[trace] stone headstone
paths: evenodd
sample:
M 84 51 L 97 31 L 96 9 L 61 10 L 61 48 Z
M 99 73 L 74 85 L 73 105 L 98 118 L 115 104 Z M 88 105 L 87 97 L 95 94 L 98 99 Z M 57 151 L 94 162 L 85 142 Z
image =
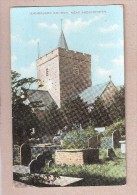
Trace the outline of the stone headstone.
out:
M 44 155 L 42 154 L 41 154 L 37 156 L 37 160 L 41 166 L 41 168 L 45 166 L 45 159 L 46 159 Z
M 120 143 L 119 142 L 121 139 L 121 135 L 119 130 L 115 130 L 112 134 L 113 144 L 113 148 L 119 148 L 120 147 Z
M 40 172 L 43 167 L 44 169 L 45 163 L 46 165 L 46 161 L 47 159 L 47 163 L 52 157 L 52 156 L 51 152 L 47 151 L 42 154 L 38 155 L 36 159 L 32 160 L 30 164 L 29 165 L 30 169 L 30 173 L 39 173 Z
M 113 149 L 114 148 L 110 148 L 108 149 L 107 150 L 107 158 L 114 159 L 112 158 L 116 157 L 116 155 Z
M 90 138 L 89 137 L 88 143 L 88 147 L 91 148 L 98 148 L 98 136 L 94 136 Z
M 28 165 L 31 161 L 31 149 L 29 144 L 25 143 L 21 145 L 20 149 L 20 153 L 21 165 L 28 166 Z
M 98 143 L 98 147 L 101 147 L 101 138 L 104 137 L 102 133 L 99 133 L 97 136 Z
M 42 166 L 41 168 L 41 163 L 37 160 L 35 159 L 31 161 L 29 165 L 30 171 L 31 174 L 36 173 L 40 173 Z

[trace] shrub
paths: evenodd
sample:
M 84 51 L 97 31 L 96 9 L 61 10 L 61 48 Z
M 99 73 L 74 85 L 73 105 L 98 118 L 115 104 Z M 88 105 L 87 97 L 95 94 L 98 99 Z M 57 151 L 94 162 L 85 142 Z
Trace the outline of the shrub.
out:
M 119 130 L 122 136 L 125 135 L 125 120 L 121 120 L 117 122 L 116 122 L 111 125 L 107 127 L 104 133 L 105 136 L 110 136 L 115 130 Z
M 92 129 L 87 129 L 89 130 L 85 130 L 79 131 L 81 130 L 75 130 L 71 131 L 65 136 L 63 140 L 63 145 L 61 146 L 65 149 L 83 149 L 88 148 L 88 139 L 94 135 L 97 134 L 97 131 L 96 131 Z

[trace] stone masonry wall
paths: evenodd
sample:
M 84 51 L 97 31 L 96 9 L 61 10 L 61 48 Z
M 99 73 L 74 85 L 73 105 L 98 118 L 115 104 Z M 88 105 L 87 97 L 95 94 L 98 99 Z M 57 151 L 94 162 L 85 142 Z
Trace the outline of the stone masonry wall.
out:
M 99 149 L 88 149 L 86 150 L 57 150 L 55 153 L 55 163 L 58 164 L 75 165 L 73 164 L 78 165 L 88 164 L 92 163 L 100 161 L 99 160 Z
M 38 79 L 40 79 L 43 85 L 44 86 L 39 89 L 49 91 L 50 94 L 58 106 L 60 107 L 60 85 L 59 62 L 58 50 L 55 50 L 50 53 L 44 56 L 38 60 L 37 61 L 37 67 L 38 75 Z
M 91 56 L 87 54 L 83 54 L 83 53 L 66 50 L 59 48 L 59 53 L 60 59 L 59 57 L 60 75 L 60 88 L 61 102 L 62 102 L 69 97 L 78 94 L 85 89 L 90 86 L 91 86 Z M 74 70 L 77 69 L 77 72 Z
M 37 77 L 40 81 L 41 80 L 42 87 L 38 89 L 50 91 L 49 92 L 50 94 L 59 107 L 60 107 L 64 100 L 71 96 L 77 95 L 79 93 L 88 87 L 91 86 L 91 57 L 89 54 L 85 54 L 61 48 L 58 48 L 53 51 L 45 55 L 37 60 Z

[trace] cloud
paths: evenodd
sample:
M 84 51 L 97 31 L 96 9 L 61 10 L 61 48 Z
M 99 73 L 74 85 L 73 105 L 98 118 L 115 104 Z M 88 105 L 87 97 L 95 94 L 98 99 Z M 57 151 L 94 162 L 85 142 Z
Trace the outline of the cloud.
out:
M 100 28 L 100 32 L 105 33 L 114 32 L 112 31 L 117 31 L 119 29 L 119 25 L 118 24 L 114 24 L 106 28 Z
M 40 39 L 32 39 L 28 41 L 28 44 L 31 45 L 37 45 L 38 43 L 39 41 L 40 43 Z
M 124 41 L 122 40 L 118 40 L 120 41 L 114 42 L 100 43 L 98 45 L 99 47 L 106 48 L 116 48 L 123 47 Z
M 111 61 L 114 65 L 123 66 L 124 66 L 124 57 L 125 56 L 122 55 L 118 56 L 118 57 L 111 60 Z
M 95 54 L 93 54 L 92 57 L 93 67 L 96 69 L 93 70 L 95 75 L 99 78 L 102 77 L 104 78 L 109 76 L 110 74 L 111 76 L 112 70 L 110 69 L 108 69 L 100 66 L 101 60 L 99 55 Z
M 99 62 L 99 55 L 95 54 L 92 54 L 92 60 L 96 62 Z
M 64 28 L 63 28 L 65 32 L 72 31 L 76 31 L 82 28 L 86 27 L 90 25 L 94 22 L 99 20 L 104 16 L 102 15 L 98 16 L 96 16 L 92 18 L 89 20 L 83 20 L 82 18 L 78 18 L 74 21 L 69 20 L 71 19 L 66 19 L 63 23 Z
M 17 56 L 16 55 L 12 55 L 11 58 L 11 63 L 14 64 L 17 60 Z
M 107 69 L 100 67 L 98 67 L 97 70 L 98 75 L 102 77 L 108 76 L 111 75 L 112 71 L 112 70 Z
M 18 43 L 22 43 L 22 40 L 19 34 L 18 33 L 16 34 L 11 34 L 11 41 L 14 42 Z
M 47 29 L 55 31 L 58 31 L 58 27 L 55 23 L 49 24 L 46 22 L 40 22 L 42 23 L 38 23 L 38 27 L 42 29 Z
M 32 77 L 36 78 L 37 76 L 36 66 L 35 62 L 32 62 L 31 64 L 26 67 L 21 66 L 23 67 L 19 66 L 21 67 L 17 66 L 13 65 L 15 66 L 12 66 L 13 70 L 14 70 L 21 74 L 21 78 L 25 78 Z

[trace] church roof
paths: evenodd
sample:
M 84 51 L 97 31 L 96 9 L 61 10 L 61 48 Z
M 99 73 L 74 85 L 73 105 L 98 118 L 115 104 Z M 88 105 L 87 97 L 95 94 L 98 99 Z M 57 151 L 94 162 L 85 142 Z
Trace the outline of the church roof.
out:
M 64 34 L 62 29 L 61 32 L 58 44 L 58 48 L 63 48 L 67 50 L 68 50 L 68 47 Z
M 98 96 L 99 97 L 100 97 L 110 82 L 111 81 L 104 83 L 93 86 L 91 86 L 86 89 L 80 94 L 79 95 L 83 100 L 89 104 L 90 104 L 94 103 Z
M 29 90 L 28 93 L 28 98 L 29 102 L 41 101 L 41 102 L 44 106 L 39 109 L 44 110 L 45 110 L 45 108 L 51 104 L 53 102 L 54 102 L 53 98 L 51 96 L 48 91 L 40 90 Z

